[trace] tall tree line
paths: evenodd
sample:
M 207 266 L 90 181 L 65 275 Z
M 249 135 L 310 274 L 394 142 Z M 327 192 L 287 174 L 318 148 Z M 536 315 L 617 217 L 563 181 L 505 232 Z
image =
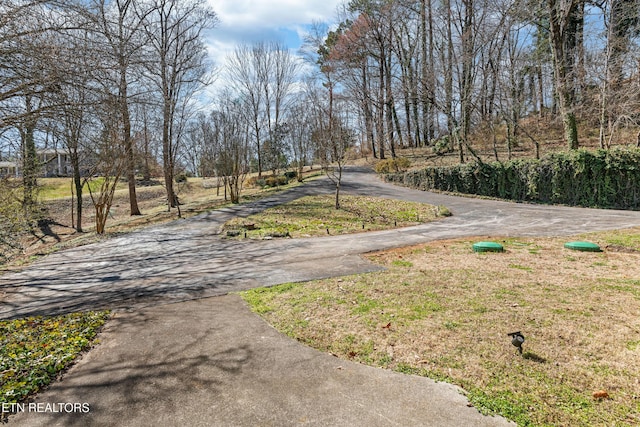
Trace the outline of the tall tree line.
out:
M 76 197 L 75 228 L 82 230 L 83 177 L 96 174 L 124 177 L 128 183 L 131 215 L 140 215 L 136 191 L 136 177 L 142 168 L 147 176 L 150 157 L 149 142 L 152 129 L 158 129 L 163 172 L 169 209 L 178 205 L 173 184 L 180 144 L 186 125 L 194 111 L 195 95 L 208 83 L 211 69 L 207 61 L 203 32 L 216 25 L 216 16 L 204 0 L 96 0 L 84 1 L 0 0 L 0 134 L 3 138 L 3 153 L 10 149 L 20 158 L 24 186 L 23 204 L 26 210 L 33 203 L 37 177 L 40 172 L 36 147 L 50 146 L 68 154 L 72 165 Z M 116 183 L 111 182 L 104 190 L 107 206 Z M 91 163 L 93 171 L 81 170 Z
M 532 135 L 523 135 L 522 119 L 529 116 L 540 116 L 563 123 L 565 145 L 571 149 L 579 148 L 579 123 L 600 123 L 601 145 L 605 147 L 615 131 L 624 124 L 638 127 L 640 118 L 637 112 L 640 100 L 638 88 L 638 0 L 605 0 L 598 2 L 574 0 L 352 0 L 345 3 L 338 26 L 316 38 L 318 70 L 331 89 L 340 88 L 358 110 L 367 147 L 374 157 L 396 156 L 396 148 L 431 145 L 437 140 L 458 151 L 461 163 L 476 156 L 472 135 L 479 130 L 489 129 L 497 143 L 498 131 L 510 151 L 524 137 L 535 140 Z M 336 96 L 334 89 L 328 96 Z

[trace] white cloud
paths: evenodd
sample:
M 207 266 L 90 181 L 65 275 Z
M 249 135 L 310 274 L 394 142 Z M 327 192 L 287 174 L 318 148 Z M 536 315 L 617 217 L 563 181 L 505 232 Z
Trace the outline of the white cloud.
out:
M 333 19 L 337 6 L 342 0 L 264 0 L 260 1 L 252 0 L 209 0 L 209 3 L 217 14 L 221 21 L 221 27 L 251 29 L 287 27 L 295 24 L 310 23 L 314 20 L 329 20 Z
M 219 18 L 218 26 L 208 34 L 209 53 L 216 64 L 222 65 L 226 56 L 240 43 L 250 43 L 261 40 L 281 42 L 296 50 L 301 44 L 301 29 L 315 21 L 330 22 L 334 20 L 337 7 L 343 0 L 207 0 Z
M 210 98 L 226 84 L 222 72 L 227 57 L 241 43 L 251 43 L 259 41 L 277 41 L 285 44 L 296 53 L 301 44 L 304 33 L 304 28 L 317 21 L 330 23 L 335 20 L 336 10 L 343 0 L 208 0 L 209 4 L 217 15 L 219 22 L 215 28 L 207 33 L 206 38 L 208 53 L 218 72 L 216 82 L 206 90 L 206 97 Z

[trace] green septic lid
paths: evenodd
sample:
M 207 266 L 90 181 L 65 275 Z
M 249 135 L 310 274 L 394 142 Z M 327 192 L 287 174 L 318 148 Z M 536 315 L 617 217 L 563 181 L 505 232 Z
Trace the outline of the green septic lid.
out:
M 495 242 L 480 242 L 473 244 L 473 251 L 476 252 L 503 252 L 504 250 L 503 246 Z
M 601 252 L 600 247 L 596 244 L 590 242 L 582 241 L 576 241 L 572 242 L 565 243 L 564 247 L 572 250 L 592 252 Z

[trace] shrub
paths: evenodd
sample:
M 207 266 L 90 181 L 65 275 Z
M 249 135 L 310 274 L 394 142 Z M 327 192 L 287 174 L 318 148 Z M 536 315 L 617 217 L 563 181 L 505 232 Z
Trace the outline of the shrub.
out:
M 380 160 L 375 166 L 375 171 L 380 174 L 397 173 L 406 171 L 410 167 L 411 163 L 408 158 L 398 157 L 399 158 Z
M 447 135 L 435 141 L 433 148 L 434 153 L 438 155 L 443 155 L 452 151 L 450 139 L 451 138 Z
M 174 178 L 174 181 L 177 183 L 186 183 L 188 179 L 186 174 L 184 173 L 179 173 L 181 174 L 177 174 Z
M 578 150 L 551 154 L 539 160 L 533 159 L 519 159 L 502 163 L 466 164 L 449 167 L 433 167 L 422 170 L 386 175 L 387 180 L 423 190 L 435 189 L 439 190 L 475 194 L 512 200 L 562 204 L 590 207 L 632 209 L 640 209 L 640 149 L 634 148 L 629 149 L 619 148 L 611 150 L 598 150 L 594 151 Z
M 246 185 L 250 187 L 263 187 L 267 184 L 266 183 L 264 178 L 259 178 L 256 176 L 252 176 L 254 177 L 250 177 L 246 182 Z
M 286 176 L 270 176 L 265 179 L 265 185 L 269 187 L 274 187 L 288 184 L 288 180 Z

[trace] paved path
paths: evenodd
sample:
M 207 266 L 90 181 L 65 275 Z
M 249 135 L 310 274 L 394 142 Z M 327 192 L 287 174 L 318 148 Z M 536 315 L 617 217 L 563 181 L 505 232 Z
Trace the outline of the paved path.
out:
M 420 377 L 400 374 L 338 359 L 307 347 L 280 334 L 251 312 L 236 294 L 118 313 L 101 335 L 101 344 L 90 352 L 57 383 L 38 397 L 36 403 L 65 403 L 88 404 L 88 413 L 62 413 L 24 412 L 10 418 L 10 425 L 30 427 L 143 426 L 207 426 L 274 426 L 414 427 L 509 426 L 503 418 L 481 416 L 453 386 Z
M 331 184 L 327 179 L 318 180 L 283 194 L 245 206 L 239 206 L 203 214 L 191 219 L 153 227 L 102 242 L 52 254 L 19 273 L 0 276 L 0 290 L 8 294 L 0 309 L 0 319 L 35 314 L 49 314 L 95 308 L 127 308 L 213 296 L 260 286 L 379 270 L 359 256 L 371 251 L 454 237 L 491 235 L 510 236 L 515 235 L 528 236 L 567 235 L 588 231 L 640 226 L 640 212 L 590 209 L 523 204 L 450 196 L 413 190 L 382 183 L 372 174 L 363 169 L 352 169 L 345 177 L 343 188 L 345 193 L 374 195 L 444 205 L 454 213 L 453 217 L 431 223 L 404 229 L 307 239 L 284 239 L 268 241 L 236 241 L 223 238 L 219 233 L 220 226 L 233 215 L 246 215 L 304 195 L 331 192 Z
M 132 425 L 244 425 L 453 426 L 508 425 L 503 419 L 480 416 L 452 386 L 342 361 L 300 345 L 281 335 L 251 313 L 237 295 L 207 298 L 255 286 L 378 270 L 377 266 L 364 261 L 359 255 L 369 251 L 448 238 L 477 235 L 559 235 L 640 225 L 640 212 L 610 211 L 519 204 L 448 196 L 395 187 L 382 183 L 365 170 L 353 169 L 345 176 L 344 191 L 441 204 L 449 207 L 455 216 L 437 222 L 399 230 L 309 239 L 239 242 L 222 239 L 217 232 L 224 220 L 236 214 L 244 215 L 306 194 L 332 191 L 328 182 L 322 179 L 264 201 L 144 230 L 97 244 L 53 254 L 20 272 L 0 276 L 0 289 L 8 294 L 0 309 L 0 318 L 107 307 L 120 309 L 101 338 L 102 343 L 90 352 L 59 381 L 36 399 L 40 403 L 89 403 L 91 410 L 88 414 L 21 413 L 9 420 L 17 425 Z

